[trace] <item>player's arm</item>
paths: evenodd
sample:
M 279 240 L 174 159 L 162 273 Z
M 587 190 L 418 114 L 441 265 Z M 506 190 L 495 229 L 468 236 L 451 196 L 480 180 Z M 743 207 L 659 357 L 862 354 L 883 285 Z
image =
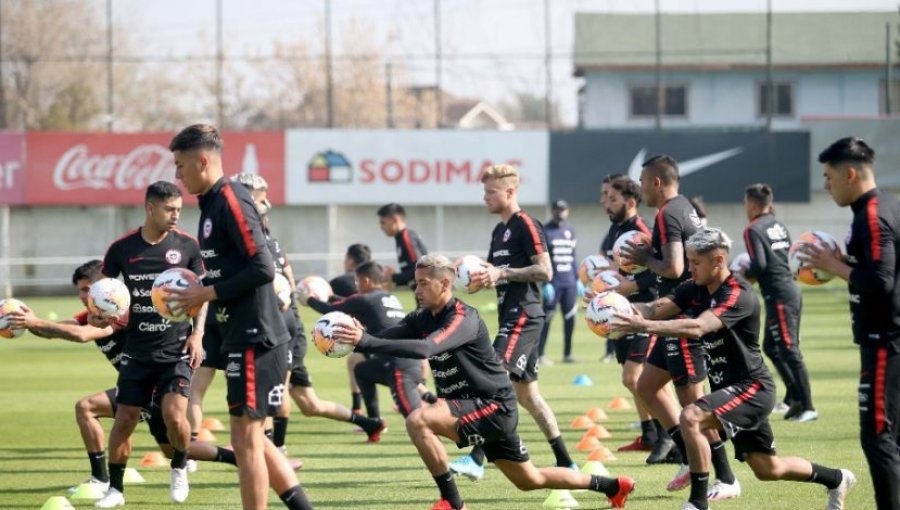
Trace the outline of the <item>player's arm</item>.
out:
M 672 296 L 668 296 L 651 302 L 643 303 L 633 303 L 632 308 L 643 317 L 649 320 L 663 320 L 681 313 L 682 309 L 674 301 Z
M 522 268 L 499 268 L 499 279 L 504 279 L 515 282 L 546 282 L 551 280 L 553 272 L 551 259 L 548 253 L 546 252 L 531 257 L 532 265 Z
M 273 281 L 275 274 L 273 258 L 268 247 L 260 219 L 253 203 L 232 194 L 223 220 L 225 232 L 243 257 L 246 263 L 232 277 L 213 285 L 214 293 L 213 299 L 229 300 L 250 292 L 260 286 Z M 226 186 L 222 191 L 227 194 L 234 192 Z
M 894 245 L 896 233 L 886 225 L 883 219 L 879 218 L 877 229 L 870 232 L 869 239 L 865 249 L 865 263 L 856 265 L 850 272 L 846 280 L 860 290 L 886 294 L 891 293 L 894 286 L 896 253 Z
M 684 273 L 684 248 L 681 241 L 672 241 L 662 246 L 661 250 L 662 258 L 658 259 L 649 256 L 646 261 L 646 266 L 653 272 L 665 278 L 674 279 L 678 278 Z
M 630 315 L 616 315 L 612 330 L 634 333 L 647 333 L 670 337 L 676 337 L 699 338 L 723 328 L 725 324 L 711 311 L 707 310 L 696 318 L 686 318 L 666 320 L 655 320 L 647 319 L 638 314 Z
M 82 325 L 76 320 L 51 321 L 38 318 L 29 308 L 23 310 L 17 310 L 9 313 L 8 317 L 12 325 L 28 329 L 32 333 L 38 336 L 49 339 L 59 339 L 79 343 L 87 343 L 110 336 L 116 331 L 110 326 L 99 328 L 89 325 Z
M 370 353 L 378 353 L 398 357 L 420 359 L 428 358 L 457 348 L 475 338 L 478 334 L 479 320 L 476 315 L 468 315 L 461 307 L 452 314 L 447 315 L 440 326 L 425 338 L 414 338 L 415 329 L 411 327 L 405 319 L 399 324 L 380 333 L 378 337 L 365 333 L 358 325 L 353 330 L 341 328 L 343 340 L 355 343 L 357 352 Z M 410 336 L 400 336 L 401 332 Z
M 746 249 L 750 259 L 750 263 L 743 275 L 748 278 L 757 278 L 766 271 L 768 265 L 767 246 L 758 233 L 753 229 L 748 227 L 744 233 L 744 238 Z
M 422 256 L 428 252 L 417 233 L 413 233 L 408 229 L 403 232 L 403 238 L 401 246 L 402 252 L 407 263 L 403 271 L 391 273 L 390 277 L 392 282 L 396 285 L 405 285 L 414 279 L 416 261 Z

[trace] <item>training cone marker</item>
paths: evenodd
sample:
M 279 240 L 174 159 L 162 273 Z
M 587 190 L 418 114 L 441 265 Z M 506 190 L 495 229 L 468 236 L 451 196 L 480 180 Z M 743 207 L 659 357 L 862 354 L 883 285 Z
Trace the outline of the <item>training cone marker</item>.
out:
M 580 471 L 584 474 L 600 476 L 608 476 L 611 474 L 601 461 L 588 461 L 581 467 Z
M 591 451 L 601 447 L 601 443 L 594 437 L 583 437 L 576 446 L 577 450 L 582 451 Z
M 147 452 L 140 462 L 140 466 L 143 467 L 153 468 L 154 467 L 165 467 L 169 466 L 169 462 L 164 456 L 161 452 Z
M 607 462 L 616 460 L 616 458 L 608 448 L 602 446 L 593 450 L 591 454 L 587 457 L 589 461 L 600 461 Z
M 50 498 L 45 502 L 41 508 L 41 510 L 74 510 L 73 505 L 64 497 L 60 496 L 56 496 Z
M 616 397 L 609 403 L 607 407 L 612 410 L 630 410 L 632 406 L 631 405 L 626 398 L 622 397 Z
M 212 417 L 210 418 L 205 418 L 202 423 L 202 428 L 213 432 L 217 432 L 224 431 L 225 427 L 221 421 L 217 418 Z
M 215 443 L 216 441 L 215 435 L 206 428 L 202 428 L 198 433 L 197 440 L 210 443 Z
M 593 382 L 590 377 L 585 374 L 580 374 L 573 380 L 573 385 L 580 386 L 592 386 Z
M 600 439 L 608 439 L 612 437 L 612 435 L 606 428 L 601 425 L 596 425 L 588 430 L 586 434 L 590 434 L 593 437 Z
M 604 421 L 609 419 L 608 415 L 606 414 L 604 410 L 598 407 L 595 407 L 588 410 L 585 415 L 593 421 L 596 422 Z
M 552 490 L 547 499 L 543 502 L 542 507 L 552 509 L 576 508 L 580 506 L 579 504 L 568 490 L 561 489 L 563 490 Z
M 123 482 L 130 484 L 136 484 L 145 483 L 145 480 L 141 474 L 134 468 L 126 468 L 123 477 Z
M 576 429 L 588 429 L 594 425 L 591 419 L 586 416 L 579 416 L 574 418 L 570 425 L 571 428 Z
M 96 485 L 88 483 L 81 483 L 69 497 L 74 500 L 96 500 L 100 499 L 105 495 L 105 491 Z

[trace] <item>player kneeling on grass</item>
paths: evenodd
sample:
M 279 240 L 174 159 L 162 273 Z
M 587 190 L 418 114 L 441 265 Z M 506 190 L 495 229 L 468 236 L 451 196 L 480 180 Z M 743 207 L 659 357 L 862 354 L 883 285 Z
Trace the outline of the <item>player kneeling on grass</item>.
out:
M 857 481 L 849 470 L 823 467 L 801 458 L 776 456 L 774 438 L 768 419 L 776 401 L 774 380 L 762 360 L 758 340 L 760 321 L 760 304 L 749 283 L 730 272 L 728 262 L 731 240 L 719 229 L 705 228 L 692 235 L 686 243 L 691 279 L 680 284 L 671 295 L 650 303 L 633 305 L 638 315 L 616 315 L 611 324 L 613 331 L 642 332 L 677 337 L 701 338 L 709 354 L 709 381 L 712 392 L 684 408 L 680 417 L 680 428 L 686 444 L 691 478 L 690 500 L 682 506 L 682 510 L 706 510 L 708 506 L 708 484 L 711 453 L 703 431 L 716 430 L 725 433 L 734 443 L 737 460 L 746 462 L 760 481 L 787 480 L 822 484 L 828 489 L 826 510 L 841 510 L 849 488 Z M 686 318 L 666 320 L 682 313 Z
M 629 477 L 610 478 L 583 474 L 568 468 L 557 467 L 537 469 L 530 461 L 528 454 L 516 431 L 518 419 L 516 398 L 511 383 L 494 350 L 487 328 L 475 309 L 454 298 L 452 292 L 455 270 L 450 260 L 440 255 L 427 255 L 417 261 L 415 271 L 416 295 L 421 305 L 419 309 L 407 315 L 395 326 L 381 332 L 378 338 L 366 333 L 360 324 L 336 327 L 335 337 L 341 341 L 355 344 L 358 352 L 410 358 L 429 359 L 440 399 L 435 403 L 415 410 L 405 419 L 408 433 L 439 488 L 441 497 L 431 510 L 466 509 L 449 469 L 448 455 L 437 436 L 449 438 L 460 448 L 481 445 L 489 459 L 521 490 L 552 489 L 588 489 L 605 494 L 614 508 L 623 508 L 635 482 Z

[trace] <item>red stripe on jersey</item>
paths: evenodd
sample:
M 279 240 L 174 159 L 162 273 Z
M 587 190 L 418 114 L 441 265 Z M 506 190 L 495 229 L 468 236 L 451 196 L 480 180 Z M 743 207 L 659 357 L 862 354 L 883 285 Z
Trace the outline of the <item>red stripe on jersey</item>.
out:
M 397 395 L 398 400 L 402 409 L 404 410 L 404 414 L 409 414 L 412 410 L 405 392 L 403 381 L 403 374 L 401 370 L 394 370 L 394 376 Z
M 875 433 L 880 434 L 885 431 L 886 424 L 885 421 L 885 375 L 887 360 L 887 346 L 878 347 L 877 354 L 877 360 L 875 369 L 874 388 L 874 415 Z
M 458 329 L 460 324 L 463 322 L 465 315 L 465 311 L 461 302 L 457 301 L 454 307 L 454 311 L 455 315 L 450 324 L 437 335 L 433 340 L 436 345 L 445 340 Z
M 719 316 L 724 313 L 736 303 L 740 295 L 741 291 L 739 282 L 735 278 L 731 277 L 726 281 L 731 289 L 731 293 L 725 303 L 719 304 L 713 311 L 713 315 Z
M 650 339 L 647 350 L 646 349 L 645 356 L 649 356 L 654 346 L 658 339 L 658 335 L 650 335 Z
M 537 255 L 539 255 L 545 252 L 544 246 L 540 238 L 538 231 L 534 222 L 528 215 L 521 211 L 516 214 L 524 221 L 529 232 Z
M 236 221 L 249 256 L 252 257 L 257 254 L 257 247 L 254 241 L 245 217 L 235 194 L 229 183 L 226 183 L 222 190 L 229 208 L 234 216 Z
M 255 353 L 253 347 L 248 347 L 245 352 L 245 374 L 246 396 L 246 408 L 255 410 L 257 405 L 256 400 L 256 385 L 255 362 Z
M 110 248 L 116 243 L 138 232 L 139 232 L 140 228 L 136 228 L 127 232 L 114 240 L 110 242 L 104 254 L 108 253 Z M 102 275 L 107 276 L 103 271 L 105 265 L 101 262 L 100 271 Z M 105 254 L 104 256 L 104 262 L 105 260 Z
M 402 239 L 410 258 L 410 262 L 415 263 L 417 260 L 417 254 L 412 245 L 409 235 L 408 229 L 404 229 L 402 233 Z
M 657 211 L 656 220 L 656 231 L 659 232 L 660 246 L 668 244 L 667 233 L 665 229 L 664 218 L 664 213 L 665 205 Z
M 868 222 L 871 246 L 871 255 L 873 261 L 881 261 L 881 249 L 880 245 L 881 237 L 878 221 L 877 209 L 878 207 L 878 196 L 873 196 L 869 201 L 867 207 Z
M 88 310 L 83 310 L 74 316 L 73 318 L 78 324 L 83 326 L 88 324 L 88 314 L 89 314 Z
M 188 238 L 193 241 L 199 245 L 198 240 L 192 235 L 188 233 L 177 228 L 176 228 L 172 230 L 178 234 L 179 234 Z
M 744 231 L 744 239 L 748 254 L 751 260 L 756 260 L 756 255 L 753 250 L 753 245 L 750 240 L 750 230 L 749 225 Z
M 688 344 L 688 339 L 682 336 L 679 341 L 682 357 L 683 357 L 686 370 L 689 377 L 694 377 L 696 373 Z
M 784 310 L 784 307 L 782 303 L 778 303 L 776 305 L 779 321 L 779 325 L 781 332 L 781 336 L 784 342 L 789 349 L 792 344 L 792 340 L 788 326 Z
M 509 363 L 513 353 L 521 334 L 521 331 L 527 319 L 527 315 L 523 310 L 515 326 L 510 334 L 506 350 L 504 354 L 504 358 L 507 363 Z
M 474 421 L 485 418 L 495 413 L 499 409 L 499 405 L 496 403 L 492 403 L 485 407 L 471 412 L 459 418 L 459 425 L 465 425 Z
M 648 237 L 652 235 L 648 227 L 644 221 L 640 216 L 636 216 L 635 226 L 643 233 L 648 236 Z
M 726 403 L 714 410 L 715 415 L 720 416 L 734 409 L 743 403 L 751 399 L 763 386 L 757 381 L 754 381 L 749 388 Z

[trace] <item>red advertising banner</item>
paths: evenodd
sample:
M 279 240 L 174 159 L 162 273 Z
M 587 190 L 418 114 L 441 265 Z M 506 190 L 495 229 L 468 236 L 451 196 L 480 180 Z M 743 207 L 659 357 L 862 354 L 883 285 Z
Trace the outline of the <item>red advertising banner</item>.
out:
M 175 170 L 172 155 L 167 148 L 173 133 L 151 133 L 129 134 L 29 132 L 26 136 L 28 158 L 26 164 L 27 171 L 26 194 L 28 205 L 137 205 L 143 203 L 146 186 L 158 180 L 175 181 Z M 223 166 L 227 177 L 241 171 L 260 174 L 269 182 L 269 201 L 275 204 L 284 204 L 284 132 L 224 132 Z M 185 197 L 188 204 L 197 202 L 193 197 Z
M 24 133 L 0 133 L 0 205 L 15 205 L 24 204 L 26 200 L 25 189 L 25 182 L 24 151 L 25 137 Z

